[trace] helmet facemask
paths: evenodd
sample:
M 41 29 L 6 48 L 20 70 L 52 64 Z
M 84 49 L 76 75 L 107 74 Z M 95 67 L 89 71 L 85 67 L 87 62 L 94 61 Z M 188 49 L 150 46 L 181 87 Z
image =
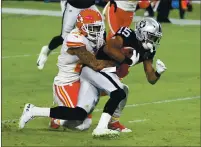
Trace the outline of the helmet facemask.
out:
M 151 52 L 155 51 L 160 44 L 161 36 L 162 38 L 162 33 L 157 33 L 145 32 L 144 35 L 143 43 L 142 44 L 145 49 L 150 50 L 150 52 Z
M 152 18 L 144 18 L 143 20 L 139 21 L 136 25 L 135 31 L 136 35 L 136 38 L 141 42 L 144 49 L 149 50 L 151 51 L 149 52 L 154 52 L 157 48 L 159 45 L 162 35 L 161 25 L 155 20 Z
M 84 25 L 80 28 L 86 33 L 86 36 L 89 40 L 95 44 L 95 47 L 99 48 L 105 43 L 104 38 L 104 34 L 105 28 L 103 22 L 95 22 L 97 23 L 86 24 L 82 24 Z

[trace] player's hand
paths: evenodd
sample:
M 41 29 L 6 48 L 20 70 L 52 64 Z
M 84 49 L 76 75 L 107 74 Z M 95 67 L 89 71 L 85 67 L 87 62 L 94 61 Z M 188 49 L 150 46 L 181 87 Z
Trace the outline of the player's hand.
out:
M 47 56 L 43 54 L 44 55 L 39 55 L 38 59 L 37 60 L 37 67 L 40 71 L 41 70 L 43 69 L 45 64 L 47 60 Z
M 115 1 L 116 0 L 110 0 L 110 8 L 113 4 L 114 6 L 114 12 L 118 11 L 117 10 L 117 5 Z
M 158 74 L 163 74 L 161 73 L 165 72 L 166 68 L 167 69 L 164 63 L 159 59 L 157 59 L 156 64 L 156 70 Z
M 131 58 L 130 59 L 132 60 L 132 64 L 129 66 L 133 66 L 138 63 L 140 56 L 140 54 L 135 51 L 137 50 L 133 50 L 133 54 Z
M 37 67 L 40 71 L 41 70 L 43 69 L 46 62 L 48 58 L 48 56 L 50 52 L 50 51 L 47 46 L 44 46 L 41 50 L 41 51 L 37 60 Z

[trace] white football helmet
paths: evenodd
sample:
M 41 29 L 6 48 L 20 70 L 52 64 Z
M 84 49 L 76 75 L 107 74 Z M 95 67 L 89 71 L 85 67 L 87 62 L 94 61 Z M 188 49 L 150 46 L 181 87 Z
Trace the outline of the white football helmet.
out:
M 155 19 L 148 17 L 147 17 L 143 19 L 136 24 L 135 31 L 137 39 L 142 42 L 142 46 L 146 49 L 151 51 L 149 52 L 154 52 L 159 44 L 160 40 L 162 36 L 162 29 L 160 23 L 158 23 Z

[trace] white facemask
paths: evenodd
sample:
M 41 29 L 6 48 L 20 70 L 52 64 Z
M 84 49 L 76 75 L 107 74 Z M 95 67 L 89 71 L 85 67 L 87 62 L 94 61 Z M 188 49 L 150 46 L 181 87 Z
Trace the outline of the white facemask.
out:
M 94 41 L 90 40 L 90 44 L 92 47 L 93 49 L 94 47 L 94 52 L 98 51 L 105 43 L 105 41 L 102 37 L 98 37 L 97 40 L 92 40 Z

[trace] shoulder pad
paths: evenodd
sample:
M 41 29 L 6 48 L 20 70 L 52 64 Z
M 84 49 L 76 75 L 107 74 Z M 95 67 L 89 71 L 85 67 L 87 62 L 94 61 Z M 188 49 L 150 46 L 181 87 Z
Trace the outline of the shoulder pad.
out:
M 65 42 L 66 42 L 66 46 L 71 48 L 76 47 L 74 48 L 79 47 L 87 45 L 84 43 L 84 38 L 83 40 L 84 36 L 78 32 L 72 32 L 69 34 L 68 35 Z

